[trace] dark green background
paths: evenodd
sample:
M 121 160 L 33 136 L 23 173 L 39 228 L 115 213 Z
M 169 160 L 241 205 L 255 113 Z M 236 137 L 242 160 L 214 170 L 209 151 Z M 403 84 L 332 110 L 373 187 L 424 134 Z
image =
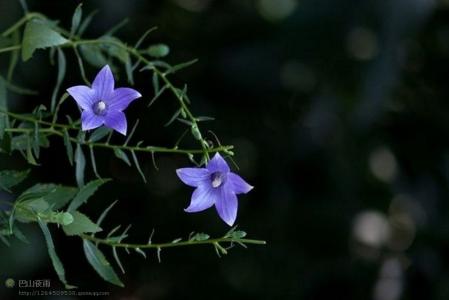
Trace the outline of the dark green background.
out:
M 221 1 L 202 0 L 145 1 L 140 0 L 84 1 L 84 11 L 100 10 L 87 34 L 94 38 L 127 16 L 130 23 L 116 34 L 131 45 L 148 27 L 159 26 L 146 44 L 164 42 L 171 46 L 170 64 L 197 58 L 200 62 L 175 76 L 177 84 L 187 81 L 195 115 L 215 116 L 216 121 L 202 125 L 217 134 L 223 144 L 234 144 L 241 175 L 256 187 L 254 191 L 241 197 L 237 224 L 252 237 L 267 240 L 268 245 L 233 249 L 227 257 L 217 258 L 212 247 L 170 249 L 162 252 L 162 263 L 158 263 L 154 252 L 145 260 L 137 254 L 121 256 L 128 273 L 122 277 L 126 286 L 123 290 L 104 283 L 86 262 L 79 239 L 66 237 L 53 227 L 57 251 L 65 265 L 68 281 L 84 290 L 111 291 L 111 299 L 449 299 L 449 189 L 449 2 L 417 0 L 298 0 Z M 156 155 L 159 172 L 153 168 L 150 157 L 142 158 L 149 183 L 144 185 L 137 174 L 106 151 L 97 153 L 101 174 L 114 177 L 115 181 L 102 189 L 82 210 L 94 218 L 113 200 L 120 199 L 105 225 L 110 229 L 117 224 L 133 224 L 130 240 L 145 241 L 152 228 L 156 229 L 155 240 L 165 241 L 197 231 L 219 235 L 229 229 L 212 209 L 195 215 L 182 212 L 189 202 L 191 189 L 177 181 L 174 170 L 190 164 L 184 156 Z M 128 121 L 141 118 L 142 124 L 136 135 L 155 145 L 172 145 L 184 128 L 182 124 L 162 127 L 176 109 L 176 100 L 167 94 L 148 110 L 146 104 L 153 94 L 148 72 L 138 76 L 136 88 L 145 96 L 127 110 Z M 36 226 L 24 226 L 32 243 L 31 247 L 16 241 L 9 249 L 1 245 L 0 256 L 1 279 L 51 279 L 55 290 L 60 287 L 44 248 L 43 237 Z M 10 94 L 11 110 L 25 111 L 44 101 L 48 105 L 57 69 L 48 65 L 47 52 L 41 51 L 33 60 L 21 65 L 15 77 L 17 83 L 40 91 L 40 96 L 24 98 Z M 42 154 L 42 167 L 32 169 L 33 178 L 24 183 L 24 188 L 35 180 L 75 185 L 74 174 L 67 161 L 61 141 L 54 138 L 51 148 Z M 30 1 L 29 7 L 62 22 L 67 28 L 77 1 Z M 20 6 L 14 0 L 0 0 L 0 29 L 6 28 L 21 16 Z M 70 52 L 65 87 L 81 83 L 77 66 Z M 2 168 L 27 168 L 19 157 L 0 156 Z M 0 299 L 8 299 L 15 294 L 1 286 Z M 1 72 L 6 73 L 7 54 L 0 54 Z M 75 104 L 66 105 L 65 113 L 77 114 Z M 88 71 L 90 79 L 98 71 L 90 67 Z M 195 146 L 194 141 L 186 141 L 184 146 Z M 119 84 L 127 84 L 122 73 Z M 390 235 L 381 234 L 389 228 Z M 291 1 L 297 4 L 289 10 Z

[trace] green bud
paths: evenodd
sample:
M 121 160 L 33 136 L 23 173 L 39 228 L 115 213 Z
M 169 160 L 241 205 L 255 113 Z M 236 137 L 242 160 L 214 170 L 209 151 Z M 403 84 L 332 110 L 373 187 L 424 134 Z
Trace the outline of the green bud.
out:
M 164 57 L 168 55 L 170 51 L 169 47 L 167 45 L 163 44 L 157 44 L 150 46 L 147 50 L 147 52 L 150 56 L 158 58 Z
M 66 225 L 64 226 L 71 224 L 74 220 L 73 216 L 71 216 L 73 215 L 67 212 L 63 212 L 65 213 L 62 213 L 60 221 L 62 225 Z
M 202 140 L 202 136 L 200 131 L 199 130 L 198 126 L 195 124 L 193 124 L 191 128 L 192 135 L 198 140 Z

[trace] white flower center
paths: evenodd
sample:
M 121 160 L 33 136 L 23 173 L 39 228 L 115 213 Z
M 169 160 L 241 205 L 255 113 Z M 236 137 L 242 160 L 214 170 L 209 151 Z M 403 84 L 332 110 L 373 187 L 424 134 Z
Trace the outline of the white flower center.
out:
M 93 109 L 94 113 L 98 115 L 106 115 L 107 105 L 102 99 L 94 104 Z
M 225 175 L 221 172 L 216 172 L 211 175 L 211 184 L 213 188 L 217 188 L 221 186 L 225 180 Z

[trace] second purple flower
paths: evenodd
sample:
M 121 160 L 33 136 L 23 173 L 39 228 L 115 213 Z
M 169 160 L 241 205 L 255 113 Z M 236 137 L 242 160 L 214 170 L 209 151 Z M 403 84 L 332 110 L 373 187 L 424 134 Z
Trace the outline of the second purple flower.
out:
M 238 175 L 230 171 L 228 164 L 218 152 L 214 157 L 209 161 L 205 168 L 181 168 L 176 171 L 179 178 L 186 184 L 196 188 L 192 195 L 190 206 L 184 210 L 190 213 L 202 211 L 215 205 L 217 211 L 222 220 L 230 226 L 234 225 L 237 215 L 238 205 L 237 194 L 245 194 L 252 190 L 253 186 L 250 185 Z

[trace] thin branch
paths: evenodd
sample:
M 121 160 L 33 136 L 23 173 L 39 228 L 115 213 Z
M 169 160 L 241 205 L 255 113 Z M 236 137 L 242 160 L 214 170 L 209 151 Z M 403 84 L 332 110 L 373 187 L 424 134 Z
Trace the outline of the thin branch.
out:
M 217 238 L 213 239 L 201 240 L 189 240 L 177 242 L 159 243 L 138 244 L 122 243 L 105 239 L 93 237 L 89 235 L 81 234 L 80 236 L 82 239 L 89 240 L 95 243 L 107 245 L 111 247 L 115 247 L 133 249 L 139 248 L 142 249 L 150 249 L 167 248 L 187 246 L 202 245 L 215 245 L 221 243 L 237 243 L 239 242 L 245 244 L 265 245 L 267 241 L 260 240 L 248 239 L 244 239 L 228 237 Z

